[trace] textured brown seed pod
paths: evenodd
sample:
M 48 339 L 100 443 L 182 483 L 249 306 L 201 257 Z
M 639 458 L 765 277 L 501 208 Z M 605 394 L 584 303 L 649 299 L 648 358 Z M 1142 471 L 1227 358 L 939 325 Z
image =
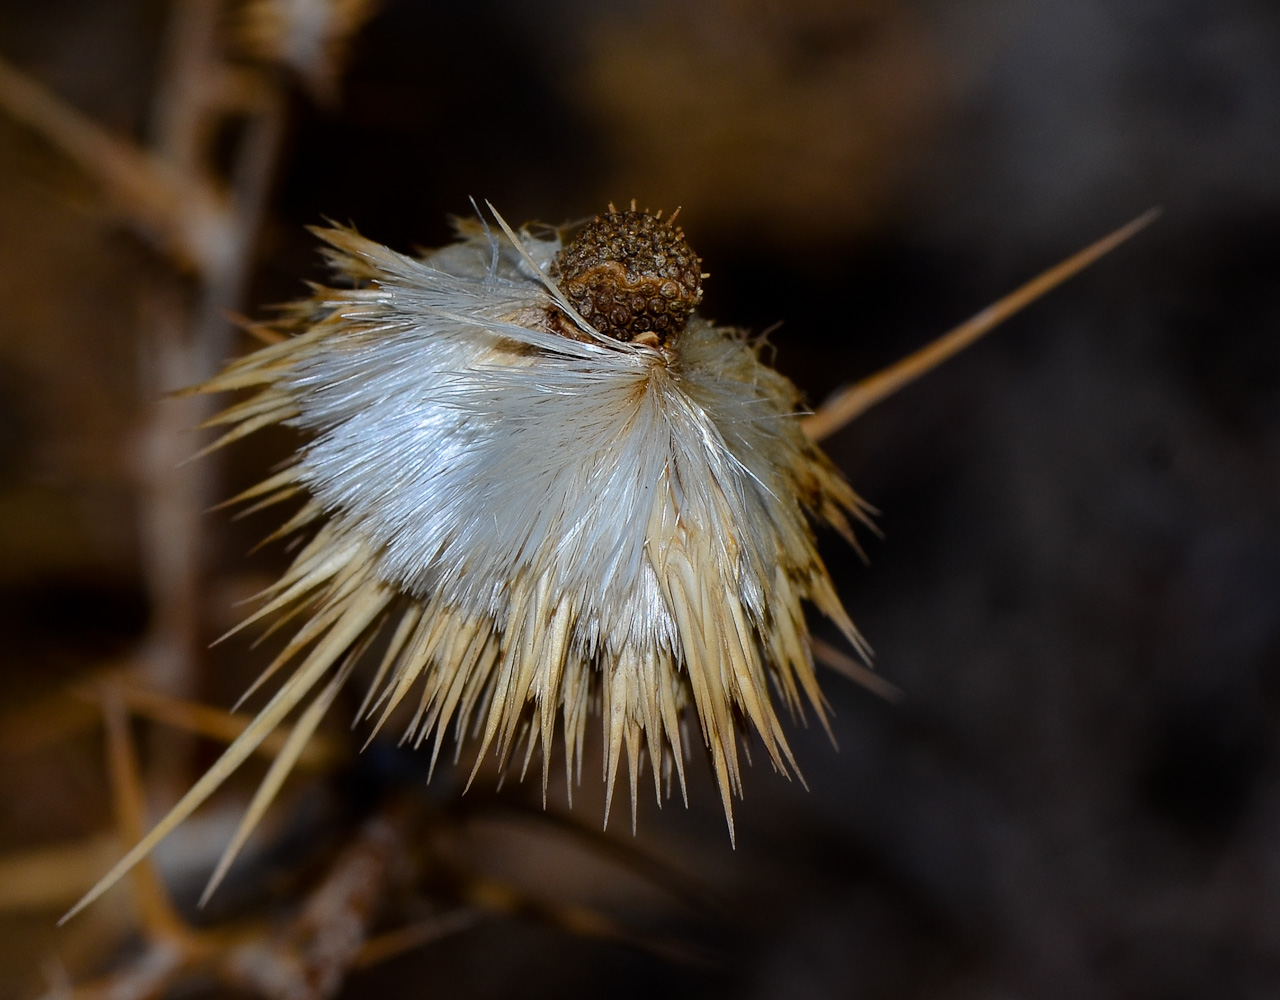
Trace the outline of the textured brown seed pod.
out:
M 635 210 L 634 202 L 630 210 L 619 211 L 611 204 L 608 212 L 589 221 L 557 256 L 550 271 L 576 310 L 601 333 L 622 341 L 660 345 L 682 330 L 701 299 L 701 262 L 686 239 L 682 229 L 674 226 L 674 215 L 664 221 L 661 216 Z

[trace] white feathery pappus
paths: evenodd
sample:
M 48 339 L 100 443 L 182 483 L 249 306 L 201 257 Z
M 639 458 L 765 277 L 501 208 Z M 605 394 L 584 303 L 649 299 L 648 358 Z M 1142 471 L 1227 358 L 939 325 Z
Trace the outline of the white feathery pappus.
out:
M 297 427 L 309 437 L 288 466 L 234 499 L 261 507 L 302 496 L 303 505 L 272 537 L 304 532 L 305 542 L 245 625 L 268 617 L 302 622 L 254 687 L 283 672 L 287 676 L 242 734 L 158 825 L 67 916 L 103 893 L 209 796 L 295 708 L 307 701 L 210 880 L 208 896 L 258 822 L 359 659 L 376 651 L 374 678 L 358 714 L 376 734 L 401 707 L 409 718 L 403 739 L 437 757 L 445 739 L 478 739 L 477 767 L 490 753 L 526 768 L 540 747 L 544 796 L 553 744 L 560 735 L 571 794 L 592 717 L 602 726 L 607 818 L 621 759 L 626 756 L 634 825 L 638 780 L 647 755 L 657 796 L 685 789 L 685 760 L 698 742 L 709 754 L 732 839 L 732 795 L 742 793 L 739 741 L 754 732 L 778 771 L 799 774 L 778 714 L 827 716 L 803 608 L 809 602 L 832 621 L 865 663 L 870 653 L 843 608 L 816 548 L 811 522 L 829 524 L 853 543 L 851 520 L 869 524 L 869 511 L 815 442 L 952 354 L 1149 223 L 1150 212 L 1048 271 L 930 345 L 806 414 L 799 390 L 760 360 L 757 342 L 697 317 L 702 265 L 672 218 L 637 209 L 598 216 L 572 234 L 526 227 L 516 232 L 489 206 L 500 232 L 478 218 L 458 222 L 455 244 L 415 257 L 400 254 L 338 226 L 316 230 L 339 282 L 288 308 L 276 341 L 231 364 L 196 392 L 250 391 L 209 423 L 229 428 L 207 451 L 276 423 Z M 859 680 L 886 688 L 868 669 L 834 653 Z

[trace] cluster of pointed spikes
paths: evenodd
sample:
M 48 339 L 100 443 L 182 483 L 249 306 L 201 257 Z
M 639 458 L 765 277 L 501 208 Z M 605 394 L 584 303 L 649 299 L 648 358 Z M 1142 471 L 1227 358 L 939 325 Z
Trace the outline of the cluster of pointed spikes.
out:
M 774 567 L 769 579 L 770 629 L 751 625 L 739 600 L 707 600 L 708 594 L 731 594 L 735 580 L 706 580 L 722 560 L 703 550 L 719 539 L 687 530 L 675 505 L 651 511 L 647 547 L 683 643 L 683 654 L 655 645 L 644 656 L 623 645 L 604 668 L 571 649 L 570 634 L 581 616 L 571 597 L 554 598 L 550 579 L 517 575 L 508 583 L 507 620 L 461 610 L 439 593 L 417 597 L 387 584 L 369 541 L 324 518 L 323 504 L 313 497 L 266 541 L 320 525 L 284 575 L 263 593 L 261 607 L 235 630 L 271 617 L 273 631 L 297 616 L 305 622 L 244 697 L 316 643 L 265 711 L 282 719 L 346 650 L 341 669 L 296 727 L 297 753 L 356 662 L 385 629 L 385 646 L 358 715 L 376 736 L 417 687 L 417 702 L 400 740 L 416 747 L 431 739 L 431 770 L 452 727 L 455 763 L 466 736 L 481 739 L 471 778 L 493 748 L 502 769 L 518 751 L 522 778 L 540 745 L 544 800 L 558 717 L 561 725 L 567 791 L 580 781 L 588 719 L 602 718 L 607 822 L 621 759 L 626 754 L 634 827 L 639 777 L 648 756 L 657 799 L 671 795 L 673 776 L 687 802 L 684 766 L 690 746 L 688 709 L 693 702 L 717 777 L 732 838 L 732 796 L 743 794 L 738 747 L 750 754 L 741 724 L 749 719 L 777 771 L 800 775 L 769 693 L 770 682 L 794 719 L 803 718 L 806 700 L 826 727 L 825 703 L 815 676 L 801 605 L 808 599 L 831 618 L 863 657 L 870 653 L 846 614 L 817 556 L 797 502 L 786 544 L 803 557 Z M 316 289 L 316 298 L 298 311 L 298 332 L 237 362 L 198 390 L 213 393 L 256 388 L 257 394 L 217 415 L 205 425 L 232 427 L 204 451 L 213 451 L 268 425 L 297 420 L 299 400 L 282 384 L 304 350 L 350 331 L 350 290 Z M 867 508 L 792 421 L 787 440 L 788 487 L 853 544 L 846 512 L 869 525 Z M 766 420 L 796 414 L 801 399 L 788 382 L 756 361 L 754 349 L 734 338 L 730 354 L 760 387 L 757 401 L 774 404 Z M 293 498 L 306 491 L 304 468 L 299 462 L 230 500 L 225 505 L 251 503 L 246 514 Z M 345 229 L 317 231 L 332 246 L 331 261 L 353 279 L 385 252 Z M 233 857 L 293 764 L 286 752 L 261 787 L 227 856 Z M 602 226 L 661 219 L 635 210 L 614 209 L 586 226 L 590 237 Z M 731 510 L 719 510 L 720 523 L 733 523 Z

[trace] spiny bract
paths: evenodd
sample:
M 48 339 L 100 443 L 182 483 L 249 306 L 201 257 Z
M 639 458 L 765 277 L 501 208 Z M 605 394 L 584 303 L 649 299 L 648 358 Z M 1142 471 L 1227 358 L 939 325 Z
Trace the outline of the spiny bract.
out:
M 296 426 L 312 436 L 293 464 L 243 496 L 266 504 L 305 491 L 310 499 L 282 530 L 314 532 L 255 618 L 304 605 L 305 623 L 272 669 L 314 644 L 286 698 L 294 703 L 345 653 L 390 617 L 390 638 L 364 710 L 381 726 L 406 697 L 417 702 L 405 738 L 438 750 L 450 724 L 461 741 L 474 718 L 482 757 L 492 746 L 504 761 L 519 742 L 526 762 L 540 741 L 545 771 L 559 719 L 570 773 L 580 764 L 587 718 L 597 710 L 603 720 L 606 778 L 611 791 L 624 750 L 634 793 L 643 749 L 657 780 L 674 769 L 683 789 L 688 707 L 693 706 L 729 812 L 731 791 L 740 791 L 737 732 L 747 718 L 779 769 L 795 768 L 774 704 L 800 711 L 802 695 L 822 717 L 802 605 L 809 599 L 861 646 L 817 553 L 806 512 L 849 534 L 847 515 L 863 516 L 859 500 L 794 419 L 802 401 L 792 384 L 759 360 L 757 347 L 736 331 L 715 327 L 689 312 L 700 296 L 698 260 L 672 221 L 634 210 L 601 215 L 564 248 L 557 234 L 498 236 L 475 221 L 459 224 L 459 242 L 414 260 L 339 228 L 321 230 L 330 264 L 349 288 L 323 288 L 291 310 L 289 338 L 234 363 L 202 391 L 254 388 L 258 393 L 215 419 L 234 426 L 223 443 L 275 422 Z M 592 327 L 582 316 L 606 296 L 616 303 L 613 322 Z M 652 300 L 679 324 L 654 336 Z M 561 275 L 575 288 L 564 295 L 548 275 Z M 594 292 L 582 294 L 584 271 Z

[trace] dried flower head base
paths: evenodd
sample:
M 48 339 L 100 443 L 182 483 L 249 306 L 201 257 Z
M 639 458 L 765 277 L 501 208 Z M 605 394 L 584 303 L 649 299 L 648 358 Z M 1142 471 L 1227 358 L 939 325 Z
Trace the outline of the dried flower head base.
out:
M 287 312 L 278 341 L 249 354 L 195 392 L 252 391 L 210 423 L 230 428 L 211 449 L 276 423 L 297 427 L 310 437 L 291 465 L 234 499 L 261 507 L 304 496 L 303 506 L 272 537 L 309 532 L 307 542 L 246 624 L 267 618 L 301 624 L 254 687 L 282 672 L 287 677 L 241 736 L 160 823 L 71 912 L 100 895 L 211 794 L 296 707 L 309 700 L 210 882 L 211 891 L 262 815 L 358 660 L 374 649 L 381 654 L 361 714 L 375 734 L 401 709 L 410 718 L 403 739 L 437 757 L 447 736 L 478 739 L 477 765 L 490 754 L 525 769 L 540 748 L 544 794 L 549 759 L 559 731 L 570 789 L 579 774 L 590 719 L 602 725 L 608 813 L 621 759 L 627 758 L 633 820 L 642 760 L 648 756 L 657 795 L 685 785 L 684 761 L 698 742 L 709 754 L 732 836 L 732 795 L 741 793 L 739 742 L 754 732 L 779 772 L 797 772 L 778 714 L 826 716 L 804 615 L 806 601 L 830 618 L 864 660 L 868 655 L 816 552 L 811 520 L 830 525 L 852 542 L 851 520 L 866 522 L 868 510 L 814 443 L 1131 235 L 1147 216 L 1076 255 L 922 351 L 847 391 L 807 418 L 796 387 L 759 360 L 757 346 L 737 331 L 712 326 L 693 312 L 701 297 L 701 264 L 672 218 L 637 211 L 635 205 L 591 220 L 564 246 L 559 235 L 513 230 L 494 212 L 501 235 L 479 219 L 460 222 L 457 243 L 419 258 L 403 256 L 340 227 L 316 231 L 342 287 L 322 288 Z

